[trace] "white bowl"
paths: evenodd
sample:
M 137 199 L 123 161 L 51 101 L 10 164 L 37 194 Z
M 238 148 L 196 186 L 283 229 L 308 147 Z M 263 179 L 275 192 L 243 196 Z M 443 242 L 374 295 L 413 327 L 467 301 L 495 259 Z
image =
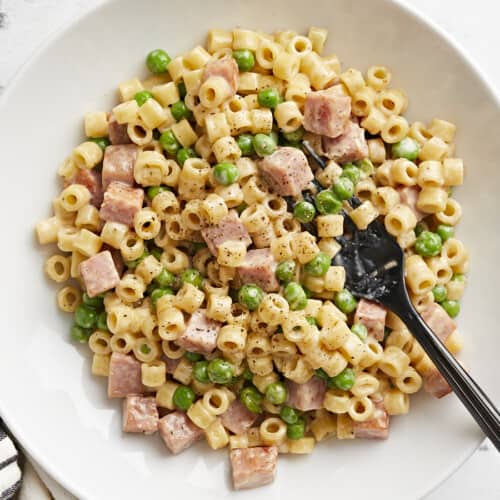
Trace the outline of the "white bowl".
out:
M 119 402 L 107 400 L 103 380 L 91 378 L 88 351 L 76 348 L 68 339 L 69 318 L 57 313 L 53 288 L 41 274 L 45 254 L 33 239 L 34 222 L 49 215 L 50 201 L 57 193 L 56 168 L 73 146 L 83 139 L 82 115 L 89 110 L 111 108 L 118 83 L 134 75 L 144 75 L 144 56 L 152 48 L 164 47 L 174 56 L 203 41 L 208 28 L 242 26 L 269 31 L 290 28 L 303 32 L 311 25 L 325 26 L 331 31 L 326 53 L 336 52 L 345 65 L 364 69 L 373 64 L 387 64 L 394 72 L 394 85 L 406 90 L 410 98 L 409 118 L 426 121 L 436 116 L 458 123 L 457 152 L 466 160 L 466 184 L 456 192 L 465 212 L 459 233 L 472 253 L 469 285 L 459 322 L 466 343 L 463 360 L 496 401 L 500 401 L 500 387 L 496 376 L 500 343 L 497 321 L 500 243 L 498 217 L 500 182 L 500 105 L 479 72 L 440 30 L 400 5 L 387 0 L 352 2 L 348 0 L 275 0 L 190 2 L 186 0 L 123 0 L 108 3 L 70 26 L 45 46 L 19 74 L 3 98 L 0 113 L 3 236 L 2 330 L 0 357 L 0 413 L 28 451 L 44 468 L 79 498 L 127 500 L 152 496 L 218 499 L 235 495 L 230 488 L 227 452 L 213 452 L 201 444 L 179 456 L 169 456 L 159 438 L 121 434 Z M 483 436 L 454 396 L 438 401 L 422 395 L 411 399 L 410 415 L 392 419 L 390 440 L 383 442 L 332 440 L 319 446 L 312 456 L 280 457 L 278 474 L 274 484 L 256 491 L 237 493 L 241 500 L 258 496 L 263 500 L 284 496 L 289 500 L 304 499 L 308 495 L 399 500 L 423 496 L 456 469 L 474 451 Z

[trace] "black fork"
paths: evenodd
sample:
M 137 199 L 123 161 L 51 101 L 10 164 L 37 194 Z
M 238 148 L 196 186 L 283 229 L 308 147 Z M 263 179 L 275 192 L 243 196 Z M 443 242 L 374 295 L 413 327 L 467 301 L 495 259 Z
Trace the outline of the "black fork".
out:
M 345 229 L 346 236 L 337 238 L 342 248 L 332 261 L 336 265 L 342 265 L 346 271 L 346 285 L 353 295 L 375 301 L 389 308 L 404 322 L 467 409 L 496 448 L 500 451 L 500 413 L 493 403 L 469 374 L 465 370 L 423 320 L 411 302 L 406 288 L 404 274 L 404 253 L 399 245 L 387 231 L 381 222 L 377 220 L 371 223 L 365 231 L 358 230 L 348 214 L 344 212 Z M 354 196 L 349 202 L 354 209 L 362 203 Z

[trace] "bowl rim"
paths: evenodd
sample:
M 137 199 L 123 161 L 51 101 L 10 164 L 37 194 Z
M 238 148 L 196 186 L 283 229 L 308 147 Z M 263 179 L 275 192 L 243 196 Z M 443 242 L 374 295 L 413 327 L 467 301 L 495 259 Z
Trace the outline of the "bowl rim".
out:
M 414 21 L 428 27 L 437 34 L 440 39 L 453 49 L 457 56 L 478 78 L 484 86 L 500 113 L 500 91 L 463 44 L 431 18 L 429 18 L 415 6 L 407 3 L 403 0 L 382 0 L 401 10 Z M 67 22 L 50 33 L 36 46 L 7 83 L 5 88 L 0 97 L 0 111 L 8 100 L 18 81 L 22 79 L 23 75 L 40 55 L 54 44 L 64 35 L 72 30 L 79 23 L 114 4 L 118 4 L 119 0 L 99 0 L 98 4 L 82 13 L 73 15 Z M 52 479 L 69 492 L 79 498 L 85 498 L 84 493 L 75 482 L 64 476 L 57 470 L 56 465 L 45 459 L 45 453 L 33 443 L 26 442 L 23 437 L 22 430 L 17 426 L 14 416 L 9 414 L 8 407 L 4 405 L 0 393 L 0 417 L 14 436 L 17 442 L 21 444 L 23 451 Z M 445 470 L 441 479 L 420 492 L 423 499 L 435 491 L 459 469 L 477 450 L 487 438 L 481 437 L 469 451 L 450 464 Z

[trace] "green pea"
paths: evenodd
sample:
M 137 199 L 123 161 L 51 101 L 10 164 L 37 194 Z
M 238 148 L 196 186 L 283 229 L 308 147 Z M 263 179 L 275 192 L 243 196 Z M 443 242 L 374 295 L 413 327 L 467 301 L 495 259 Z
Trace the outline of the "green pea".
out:
M 290 143 L 300 143 L 300 141 L 302 141 L 304 134 L 304 129 L 303 127 L 299 127 L 298 129 L 292 132 L 282 132 L 282 135 L 285 140 L 286 141 Z
M 369 158 L 365 158 L 365 159 L 357 161 L 355 164 L 364 174 L 368 176 L 373 174 L 375 170 L 374 166 L 370 159 Z
M 201 360 L 202 359 L 202 355 L 200 353 L 187 351 L 184 354 L 184 356 L 188 361 L 193 362 L 193 363 Z
M 419 145 L 413 138 L 407 137 L 392 145 L 392 158 L 405 158 L 412 161 L 416 160 L 418 158 L 419 150 Z
M 288 425 L 294 424 L 299 420 L 300 416 L 299 412 L 295 409 L 289 406 L 286 406 L 286 405 L 281 408 L 280 413 L 280 417 L 285 423 L 290 424 Z
M 247 409 L 253 413 L 258 414 L 262 412 L 261 404 L 263 397 L 261 393 L 253 386 L 249 386 L 242 389 L 239 396 L 240 400 Z
M 294 217 L 302 223 L 307 223 L 312 221 L 316 215 L 316 211 L 315 207 L 312 203 L 305 201 L 300 201 L 295 205 L 293 213 Z
M 175 280 L 175 275 L 166 269 L 164 268 L 159 275 L 155 278 L 155 282 L 161 287 L 168 287 L 173 285 Z
M 241 204 L 236 207 L 236 209 L 239 215 L 247 208 L 248 208 L 248 205 L 244 202 L 241 203 Z
M 274 88 L 267 88 L 260 91 L 258 95 L 258 101 L 261 106 L 273 109 L 278 105 L 279 101 L 279 92 Z
M 354 193 L 354 185 L 352 181 L 349 177 L 339 177 L 334 183 L 332 187 L 333 191 L 337 196 L 341 200 L 347 200 L 353 197 Z
M 237 143 L 241 151 L 242 156 L 252 156 L 255 152 L 253 146 L 253 135 L 249 134 L 243 134 L 239 136 L 238 136 L 236 140 Z
M 91 298 L 85 291 L 82 296 L 82 300 L 84 304 L 95 309 L 102 309 L 104 306 L 104 297 L 101 295 L 96 296 Z
M 282 382 L 275 382 L 268 385 L 265 392 L 266 399 L 272 404 L 277 405 L 281 405 L 286 401 L 287 397 L 287 390 L 285 386 Z
M 321 191 L 315 196 L 314 201 L 317 209 L 319 213 L 324 214 L 332 214 L 336 213 L 341 209 L 342 205 L 341 201 L 337 197 L 332 191 L 328 190 Z
M 145 343 L 140 346 L 140 351 L 144 354 L 146 355 L 150 353 L 151 351 L 151 349 L 149 345 Z
M 368 331 L 366 327 L 366 326 L 361 323 L 356 323 L 351 327 L 351 331 L 356 335 L 364 342 L 365 342 L 368 336 Z
M 355 186 L 358 182 L 359 182 L 361 177 L 361 173 L 360 169 L 356 166 L 352 163 L 345 165 L 343 168 L 343 172 L 341 176 L 342 177 L 346 177 L 350 179 Z
M 93 142 L 95 143 L 104 151 L 108 145 L 109 146 L 111 144 L 109 139 L 106 137 L 100 137 L 98 138 L 87 138 L 87 141 Z
M 423 231 L 417 238 L 415 244 L 415 252 L 424 257 L 430 257 L 438 255 L 441 251 L 442 247 L 442 241 L 439 235 L 435 233 L 428 231 Z
M 80 327 L 84 329 L 90 329 L 96 326 L 97 320 L 97 313 L 94 308 L 82 303 L 76 308 L 74 318 L 76 324 Z
M 187 108 L 187 107 L 184 101 L 178 101 L 171 106 L 171 111 L 172 115 L 177 122 L 183 119 L 191 120 L 193 118 L 193 114 L 191 110 Z
M 287 282 L 291 281 L 294 275 L 296 266 L 294 261 L 285 261 L 277 265 L 276 271 L 276 277 L 282 282 Z
M 190 387 L 186 386 L 179 386 L 175 391 L 173 397 L 173 402 L 176 407 L 181 410 L 185 411 L 189 409 L 195 400 L 195 393 Z
M 305 318 L 307 319 L 306 320 L 310 325 L 314 326 L 318 326 L 318 322 L 317 321 L 314 317 L 310 316 L 309 316 Z
M 253 373 L 250 371 L 248 367 L 246 368 L 245 368 L 242 375 L 244 380 L 248 381 L 252 381 L 253 379 Z
M 143 91 L 137 92 L 134 96 L 134 98 L 138 105 L 141 106 L 148 100 L 152 98 L 154 98 L 153 95 L 150 91 L 144 90 Z
M 163 253 L 163 249 L 153 244 L 152 243 L 149 250 L 151 255 L 152 255 L 159 261 L 160 261 Z
M 256 285 L 248 284 L 241 287 L 238 293 L 238 301 L 243 305 L 247 307 L 250 311 L 254 311 L 258 308 L 264 297 L 263 291 Z
M 221 384 L 225 384 L 230 383 L 232 379 L 234 374 L 232 365 L 228 362 L 222 359 L 217 358 L 209 362 L 208 369 L 208 376 L 211 382 Z
M 455 318 L 460 312 L 460 304 L 458 301 L 454 300 L 445 300 L 440 304 L 443 308 L 451 318 Z
M 193 255 L 197 253 L 199 251 L 205 248 L 207 248 L 207 246 L 205 242 L 192 242 L 192 251 Z
M 146 64 L 149 70 L 153 73 L 163 73 L 167 71 L 169 63 L 171 62 L 171 59 L 167 52 L 161 49 L 155 49 L 148 54 L 146 60 Z
M 201 361 L 194 362 L 193 369 L 193 376 L 198 382 L 206 384 L 210 384 L 210 379 L 208 373 L 208 368 L 209 362 L 205 360 Z
M 125 261 L 125 264 L 127 268 L 132 270 L 136 268 L 149 254 L 148 250 L 146 248 L 140 258 L 138 258 L 134 260 L 129 261 Z
M 357 302 L 353 295 L 346 289 L 344 289 L 336 293 L 334 301 L 336 305 L 340 310 L 346 314 L 353 312 L 357 306 Z
M 454 228 L 449 225 L 441 224 L 436 227 L 436 232 L 440 237 L 442 241 L 443 242 L 447 241 L 450 238 L 454 236 Z
M 307 297 L 302 287 L 299 283 L 291 282 L 286 285 L 284 292 L 284 296 L 290 306 L 290 310 L 300 310 L 304 309 L 307 305 Z
M 276 150 L 277 146 L 276 142 L 269 135 L 263 134 L 256 134 L 253 138 L 253 146 L 256 154 L 262 157 L 272 154 Z
M 107 315 L 106 311 L 101 311 L 103 312 L 99 313 L 97 320 L 97 329 L 106 331 L 108 330 L 107 323 Z
M 313 297 L 313 294 L 311 290 L 305 286 L 303 286 L 304 292 L 306 293 L 306 297 L 309 299 Z
M 328 381 L 330 377 L 329 376 L 322 368 L 319 368 L 315 370 L 315 375 L 319 378 L 323 380 Z
M 320 252 L 311 260 L 305 264 L 304 269 L 306 273 L 312 276 L 316 277 L 320 277 L 325 275 L 328 270 L 330 266 L 331 260 L 330 256 L 326 253 Z
M 341 373 L 334 377 L 330 378 L 329 382 L 328 384 L 330 388 L 335 388 L 346 391 L 351 389 L 354 384 L 355 380 L 355 373 L 353 369 L 349 368 L 345 368 Z
M 423 231 L 427 230 L 427 227 L 425 223 L 419 222 L 416 226 L 414 230 L 416 236 L 418 237 Z
M 466 276 L 463 274 L 454 274 L 452 277 L 452 281 L 462 282 L 465 283 L 466 281 Z
M 183 101 L 187 94 L 187 92 L 186 87 L 184 82 L 181 80 L 177 85 L 178 90 L 181 101 L 182 99 Z
M 433 295 L 436 302 L 440 303 L 444 301 L 446 298 L 447 294 L 447 290 L 445 286 L 443 285 L 436 285 L 432 290 Z
M 255 64 L 255 60 L 254 55 L 252 51 L 248 49 L 241 49 L 233 51 L 233 57 L 237 64 L 240 71 L 244 72 L 249 71 L 253 68 Z
M 295 423 L 287 425 L 287 437 L 292 440 L 296 440 L 300 439 L 304 436 L 305 430 L 305 421 L 303 417 L 299 417 L 297 421 Z
M 187 159 L 192 158 L 198 157 L 198 156 L 195 150 L 191 148 L 181 148 L 177 151 L 176 156 L 177 161 L 182 167 L 184 164 Z
M 152 186 L 147 188 L 147 197 L 151 200 L 159 194 L 159 193 L 167 191 L 171 191 L 169 187 L 165 186 Z
M 168 129 L 162 133 L 159 140 L 160 144 L 165 151 L 170 154 L 174 155 L 178 152 L 181 147 L 180 143 L 177 140 L 172 130 Z
M 92 329 L 89 329 L 83 328 L 77 324 L 73 324 L 70 330 L 70 336 L 72 340 L 78 342 L 83 343 L 88 342 L 88 340 L 92 332 Z
M 237 166 L 231 163 L 227 162 L 223 162 L 215 165 L 213 171 L 213 175 L 216 182 L 222 185 L 226 186 L 230 185 L 234 183 L 238 180 L 239 176 L 239 170 Z
M 181 283 L 188 283 L 198 288 L 202 286 L 204 279 L 200 272 L 197 269 L 191 268 L 182 272 L 181 277 Z
M 151 299 L 153 306 L 156 306 L 157 301 L 162 297 L 166 295 L 174 295 L 174 293 L 172 289 L 168 287 L 163 287 L 165 288 L 156 288 L 151 294 Z

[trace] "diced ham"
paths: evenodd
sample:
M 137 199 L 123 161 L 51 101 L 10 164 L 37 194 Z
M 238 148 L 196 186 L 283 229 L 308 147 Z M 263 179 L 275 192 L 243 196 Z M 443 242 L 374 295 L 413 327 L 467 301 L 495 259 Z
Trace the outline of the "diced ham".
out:
M 355 161 L 363 159 L 368 156 L 368 146 L 365 137 L 364 129 L 360 127 L 356 122 L 349 121 L 344 130 L 343 134 L 336 138 L 323 137 L 323 148 L 325 156 L 341 164 Z
M 108 187 L 104 195 L 104 201 L 100 210 L 100 218 L 105 221 L 118 222 L 129 226 L 133 226 L 134 215 L 142 208 L 144 197 L 144 193 L 143 189 L 135 189 L 127 186 L 119 182 L 113 182 Z
M 158 423 L 158 429 L 165 444 L 172 454 L 177 454 L 183 451 L 202 438 L 204 434 L 202 429 L 198 428 L 187 416 L 184 412 L 176 411 L 161 418 Z
M 428 393 L 437 398 L 441 398 L 452 392 L 452 390 L 448 383 L 442 375 L 437 368 L 433 368 L 424 375 L 424 390 Z
M 269 186 L 274 190 L 276 194 L 283 196 L 297 196 L 307 185 L 314 177 L 306 156 L 300 149 L 292 147 L 280 147 L 273 153 L 263 158 L 258 164 L 260 175 Z
M 103 191 L 102 186 L 101 173 L 93 169 L 89 169 L 85 168 L 83 169 L 79 169 L 78 172 L 66 185 L 75 184 L 80 184 L 85 186 L 89 191 L 91 195 L 90 203 L 97 208 L 101 206 L 103 199 Z
M 353 429 L 355 438 L 366 439 L 387 439 L 389 434 L 389 426 L 390 418 L 384 406 L 383 400 L 374 402 L 374 414 L 372 419 L 362 422 L 353 421 Z
M 127 396 L 123 403 L 123 432 L 152 434 L 157 431 L 159 416 L 155 397 Z
M 421 315 L 424 320 L 432 331 L 437 335 L 442 342 L 446 341 L 456 328 L 456 324 L 439 304 L 433 303 L 426 307 L 426 309 L 422 311 Z
M 225 428 L 236 434 L 241 434 L 243 433 L 252 426 L 258 417 L 258 415 L 248 410 L 239 399 L 235 399 L 231 404 L 226 412 L 221 415 L 221 422 Z
M 142 383 L 141 372 L 141 363 L 132 356 L 127 355 L 115 352 L 111 354 L 108 383 L 108 398 L 124 398 L 128 396 L 141 396 L 144 392 L 144 387 Z
M 102 182 L 103 188 L 105 191 L 112 182 L 120 182 L 131 187 L 134 187 L 134 167 L 137 156 L 138 149 L 136 145 L 132 144 L 118 145 L 108 146 L 105 150 L 103 161 L 102 176 Z
M 273 292 L 279 290 L 280 285 L 275 273 L 276 273 L 277 263 L 271 252 L 268 248 L 249 250 L 246 255 L 243 264 L 236 269 L 243 284 L 255 284 L 267 292 Z
M 171 358 L 164 355 L 163 354 L 162 359 L 165 363 L 166 367 L 166 371 L 169 375 L 174 373 L 182 358 L 176 359 Z
M 186 329 L 177 340 L 178 345 L 188 351 L 196 352 L 206 354 L 211 353 L 216 347 L 217 337 L 221 326 L 220 322 L 207 318 L 205 309 L 197 309 L 191 316 L 186 325 Z
M 94 297 L 102 293 L 110 290 L 117 286 L 120 281 L 120 277 L 116 269 L 111 253 L 108 251 L 103 251 L 81 262 L 79 266 L 79 271 L 86 289 L 87 293 L 90 297 Z
M 105 244 L 101 247 L 104 252 L 106 250 L 110 252 L 117 272 L 120 277 L 121 277 L 125 269 L 125 265 L 122 254 L 121 254 L 120 250 L 114 248 L 109 245 Z
M 108 124 L 108 134 L 111 144 L 115 145 L 130 144 L 131 142 L 127 129 L 127 124 L 119 124 L 113 114 L 111 114 Z
M 236 61 L 231 57 L 226 57 L 209 62 L 205 67 L 202 77 L 202 83 L 212 76 L 222 77 L 229 85 L 232 95 L 235 95 L 239 82 L 239 70 Z
M 319 409 L 323 407 L 323 402 L 327 387 L 326 381 L 317 377 L 312 377 L 309 381 L 303 384 L 299 384 L 289 380 L 286 381 L 287 390 L 288 394 L 287 399 L 287 404 L 292 407 L 302 411 L 307 411 Z
M 351 112 L 351 98 L 342 93 L 339 86 L 334 86 L 326 90 L 311 92 L 307 94 L 304 107 L 304 121 L 303 125 L 306 130 L 311 132 L 331 138 L 335 138 L 341 136 L 344 132 L 349 120 Z
M 244 242 L 248 247 L 252 242 L 251 237 L 243 224 L 239 218 L 238 213 L 234 210 L 230 210 L 227 216 L 222 219 L 218 224 L 208 226 L 202 229 L 201 233 L 211 253 L 216 257 L 218 246 L 227 241 L 239 241 Z
M 416 217 L 417 221 L 422 220 L 426 215 L 426 214 L 417 209 L 417 202 L 420 191 L 420 187 L 416 186 L 407 186 L 403 187 L 398 187 L 397 190 L 400 196 L 400 202 L 410 208 Z
M 362 323 L 367 329 L 369 334 L 375 337 L 376 340 L 381 341 L 384 339 L 385 322 L 386 321 L 387 311 L 384 307 L 374 302 L 365 299 L 361 299 L 357 306 L 354 318 L 354 323 Z
M 233 485 L 236 490 L 247 489 L 263 486 L 273 482 L 276 472 L 278 449 L 275 445 L 267 447 L 258 447 L 235 449 L 230 452 L 230 457 L 232 468 Z

